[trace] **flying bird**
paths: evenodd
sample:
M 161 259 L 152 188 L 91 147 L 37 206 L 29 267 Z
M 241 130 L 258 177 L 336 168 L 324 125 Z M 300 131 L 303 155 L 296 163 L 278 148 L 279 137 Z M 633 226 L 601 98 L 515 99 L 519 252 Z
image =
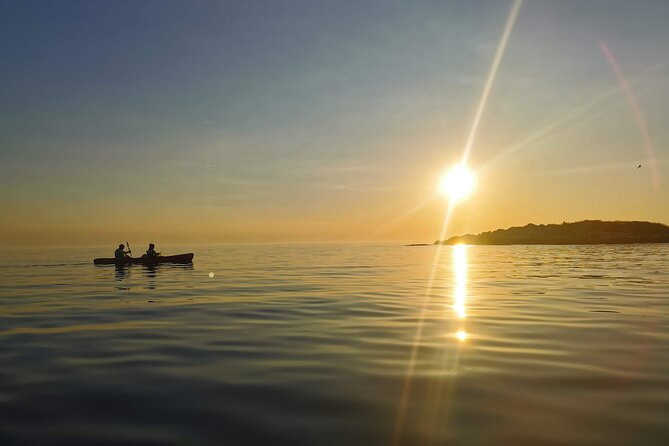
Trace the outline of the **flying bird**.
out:
M 637 168 L 638 169 L 642 167 L 642 166 L 640 163 Z

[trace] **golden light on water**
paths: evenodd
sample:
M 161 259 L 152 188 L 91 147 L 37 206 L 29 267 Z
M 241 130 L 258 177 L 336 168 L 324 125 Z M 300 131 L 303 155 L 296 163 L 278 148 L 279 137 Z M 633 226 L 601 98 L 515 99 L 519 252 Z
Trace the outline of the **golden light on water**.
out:
M 467 285 L 467 273 L 468 265 L 467 252 L 468 246 L 461 244 L 453 247 L 453 263 L 454 287 L 454 300 L 453 307 L 456 314 L 459 319 L 465 319 L 467 315 L 466 312 Z M 465 341 L 468 337 L 468 335 L 462 326 L 461 328 L 454 336 L 461 342 Z
M 463 164 L 457 164 L 443 175 L 439 181 L 438 189 L 440 193 L 454 203 L 464 200 L 472 194 L 475 189 L 476 181 L 474 174 Z
M 458 318 L 462 319 L 466 318 L 466 304 L 467 270 L 467 245 L 456 245 L 453 249 L 453 264 L 455 283 L 454 302 L 453 306 Z

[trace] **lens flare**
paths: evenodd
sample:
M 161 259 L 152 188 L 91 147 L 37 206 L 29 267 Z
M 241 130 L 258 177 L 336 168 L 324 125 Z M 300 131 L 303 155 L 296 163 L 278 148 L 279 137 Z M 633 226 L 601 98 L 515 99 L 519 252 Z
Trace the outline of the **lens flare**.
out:
M 660 180 L 657 172 L 655 150 L 653 142 L 649 132 L 647 124 L 638 101 L 619 63 L 611 49 L 606 44 L 602 42 L 600 47 L 612 68 L 623 92 L 631 108 L 633 116 L 638 128 L 650 165 L 653 184 L 656 189 L 660 187 Z

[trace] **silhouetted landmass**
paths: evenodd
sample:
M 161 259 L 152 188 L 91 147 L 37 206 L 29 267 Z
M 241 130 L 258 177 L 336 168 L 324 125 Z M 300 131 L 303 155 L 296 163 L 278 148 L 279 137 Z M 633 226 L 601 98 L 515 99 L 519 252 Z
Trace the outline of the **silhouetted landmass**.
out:
M 404 245 L 410 247 L 428 246 L 432 246 L 431 244 L 427 243 L 411 243 L 411 244 Z
M 435 244 L 443 244 L 447 245 L 460 244 L 484 245 L 537 244 L 559 245 L 572 244 L 618 244 L 641 243 L 669 243 L 669 226 L 663 224 L 639 221 L 612 221 L 586 220 L 581 222 L 541 225 L 529 224 L 523 227 L 514 227 L 485 232 L 477 235 L 465 235 L 452 237 L 444 241 L 436 241 Z

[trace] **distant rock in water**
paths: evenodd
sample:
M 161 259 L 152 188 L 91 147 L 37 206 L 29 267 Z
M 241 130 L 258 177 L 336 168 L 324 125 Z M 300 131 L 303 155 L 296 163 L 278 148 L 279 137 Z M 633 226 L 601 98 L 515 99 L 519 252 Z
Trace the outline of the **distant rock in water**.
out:
M 435 244 L 453 245 L 458 244 L 484 245 L 537 244 L 557 245 L 572 244 L 617 244 L 640 243 L 669 243 L 669 226 L 663 224 L 639 221 L 612 221 L 586 220 L 581 222 L 541 225 L 529 224 L 523 227 L 514 227 L 485 232 L 477 235 L 465 235 L 452 237 L 444 241 L 436 241 Z

